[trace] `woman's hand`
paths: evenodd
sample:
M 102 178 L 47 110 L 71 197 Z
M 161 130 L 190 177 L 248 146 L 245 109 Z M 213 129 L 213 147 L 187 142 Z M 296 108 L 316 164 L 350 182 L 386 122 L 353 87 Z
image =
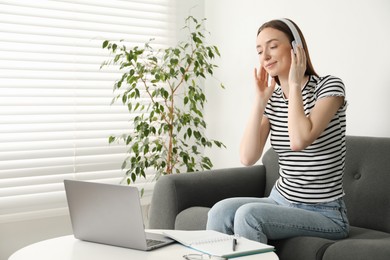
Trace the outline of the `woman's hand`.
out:
M 296 49 L 297 51 L 295 54 L 292 48 L 291 51 L 291 63 L 289 75 L 289 87 L 296 87 L 300 89 L 301 88 L 303 84 L 304 76 L 306 69 L 306 64 L 307 62 L 305 52 L 302 46 L 298 45 Z
M 258 72 L 256 67 L 254 70 L 254 75 L 256 86 L 256 93 L 258 97 L 262 100 L 264 104 L 266 104 L 271 96 L 275 88 L 276 82 L 274 78 L 272 78 L 271 85 L 269 85 L 268 78 L 268 74 L 262 65 L 260 65 L 260 69 Z

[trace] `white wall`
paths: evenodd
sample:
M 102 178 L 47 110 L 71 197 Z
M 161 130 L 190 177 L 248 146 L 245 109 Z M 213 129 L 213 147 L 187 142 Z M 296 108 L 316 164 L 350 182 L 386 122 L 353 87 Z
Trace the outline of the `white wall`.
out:
M 208 153 L 216 168 L 241 166 L 239 159 L 239 142 L 251 108 L 254 90 L 253 68 L 259 64 L 255 47 L 256 32 L 259 26 L 269 20 L 282 17 L 291 18 L 299 25 L 307 41 L 313 65 L 320 75 L 331 74 L 342 78 L 346 86 L 349 105 L 347 115 L 347 135 L 384 136 L 390 137 L 390 122 L 388 114 L 390 110 L 390 52 L 390 2 L 386 0 L 348 0 L 344 1 L 334 0 L 321 1 L 299 0 L 294 1 L 288 0 L 212 0 L 205 2 L 205 13 L 208 20 L 208 29 L 211 33 L 210 42 L 219 46 L 222 57 L 219 61 L 219 68 L 215 76 L 226 85 L 226 90 L 221 90 L 214 87 L 215 81 L 209 79 L 207 88 L 208 104 L 205 114 L 207 117 L 209 136 L 222 141 L 227 145 L 227 149 L 214 149 Z

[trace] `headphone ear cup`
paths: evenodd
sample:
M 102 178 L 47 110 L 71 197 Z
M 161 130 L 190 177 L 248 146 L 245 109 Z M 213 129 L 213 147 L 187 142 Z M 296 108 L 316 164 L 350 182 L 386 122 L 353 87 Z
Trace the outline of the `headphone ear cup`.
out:
M 295 55 L 297 52 L 297 45 L 295 41 L 292 41 L 292 45 Z

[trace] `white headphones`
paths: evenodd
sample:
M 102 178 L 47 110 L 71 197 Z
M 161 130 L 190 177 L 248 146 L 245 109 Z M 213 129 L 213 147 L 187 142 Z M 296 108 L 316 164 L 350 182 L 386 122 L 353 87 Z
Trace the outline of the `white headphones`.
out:
M 287 25 L 291 31 L 293 35 L 294 41 L 292 41 L 292 46 L 295 53 L 296 53 L 296 46 L 299 45 L 303 47 L 303 44 L 300 36 L 296 28 L 292 22 L 287 19 L 283 18 L 280 18 L 282 19 L 278 19 Z

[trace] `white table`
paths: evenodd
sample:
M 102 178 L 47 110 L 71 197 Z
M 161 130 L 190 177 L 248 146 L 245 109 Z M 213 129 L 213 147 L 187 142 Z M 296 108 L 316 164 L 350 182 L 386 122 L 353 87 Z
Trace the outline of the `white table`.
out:
M 36 243 L 20 249 L 10 256 L 9 260 L 92 260 L 105 260 L 109 259 L 122 260 L 178 260 L 183 260 L 183 255 L 198 252 L 176 243 L 157 249 L 147 252 L 112 246 L 82 241 L 75 239 L 73 235 L 70 235 L 47 240 Z M 278 258 L 276 254 L 272 252 L 259 254 L 243 257 L 233 258 L 239 260 L 277 260 Z

